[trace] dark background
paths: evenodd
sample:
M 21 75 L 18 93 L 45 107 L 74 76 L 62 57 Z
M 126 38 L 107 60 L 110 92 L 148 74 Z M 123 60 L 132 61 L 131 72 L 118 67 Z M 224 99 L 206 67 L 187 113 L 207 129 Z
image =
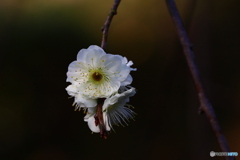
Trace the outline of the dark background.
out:
M 70 62 L 74 61 L 79 50 L 94 44 L 101 45 L 101 28 L 108 14 L 113 1 L 109 0 L 100 1 L 92 0 L 0 0 L 0 7 L 0 109 L 0 159 L 7 160 L 14 160 L 18 159 L 31 160 L 105 160 L 112 159 L 119 160 L 164 159 L 183 160 L 224 159 L 220 157 L 210 158 L 209 151 L 221 152 L 214 134 L 205 115 L 198 115 L 199 103 L 192 79 L 183 56 L 182 50 L 164 1 L 154 0 L 140 0 L 122 1 L 118 10 L 118 14 L 113 20 L 110 30 L 107 52 L 114 54 L 120 54 L 133 61 L 137 71 L 132 73 L 134 80 L 132 86 L 137 87 L 137 94 L 131 98 L 131 104 L 135 107 L 134 111 L 138 113 L 134 121 L 130 122 L 128 127 L 115 127 L 116 133 L 112 132 L 106 140 L 101 139 L 98 134 L 92 134 L 87 125 L 83 120 L 84 114 L 80 112 L 74 112 L 72 105 L 73 99 L 69 99 L 65 89 L 69 84 L 65 82 L 67 69 Z M 206 92 L 215 110 L 223 132 L 228 140 L 231 150 L 240 153 L 240 129 L 239 125 L 240 103 L 240 44 L 240 1 L 236 0 L 227 1 L 211 0 L 176 0 L 178 6 L 191 40 L 194 45 L 195 56 L 199 67 Z

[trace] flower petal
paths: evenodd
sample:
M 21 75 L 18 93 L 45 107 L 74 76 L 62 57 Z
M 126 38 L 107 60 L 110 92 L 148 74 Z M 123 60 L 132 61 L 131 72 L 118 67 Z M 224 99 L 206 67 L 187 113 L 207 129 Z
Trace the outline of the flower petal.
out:
M 122 62 L 124 61 L 122 56 L 118 55 L 106 55 L 102 57 L 101 60 L 103 59 L 104 60 L 103 67 L 106 68 L 106 72 L 109 76 L 110 77 L 116 81 L 120 81 L 120 82 L 125 80 L 130 72 L 130 67 L 129 67 L 125 64 Z
M 82 49 L 78 52 L 77 57 L 77 61 L 85 62 L 85 58 L 88 53 L 88 50 L 86 49 Z
M 129 97 L 133 96 L 136 93 L 134 88 L 132 88 L 127 90 L 122 93 L 118 94 L 116 94 L 106 99 L 102 108 L 103 112 L 106 112 L 106 118 L 110 119 L 108 121 L 110 128 L 112 128 L 112 125 L 116 124 L 120 124 L 123 126 L 128 123 L 127 122 L 128 120 L 134 117 L 135 112 L 133 112 L 130 108 L 126 107 L 125 107 L 127 102 L 129 102 Z
M 84 107 L 95 107 L 97 104 L 97 100 L 96 99 L 92 99 L 87 97 L 80 93 L 79 92 L 76 96 L 75 94 L 75 103 L 77 103 L 80 107 L 82 105 Z
M 117 72 L 121 69 L 122 59 L 121 59 L 122 57 L 118 55 L 114 55 L 108 54 L 103 56 L 102 56 L 101 60 L 105 61 L 104 62 L 103 64 L 105 68 L 113 73 Z
M 98 51 L 99 52 L 103 52 L 101 53 L 106 54 L 104 50 L 100 47 L 96 45 L 92 45 L 87 48 L 89 49 L 93 49 Z
M 121 81 L 121 86 L 126 86 L 131 84 L 133 80 L 132 76 L 129 74 L 127 78 L 122 82 Z
M 96 109 L 98 108 L 94 107 L 89 107 L 91 108 L 87 108 L 87 113 L 85 117 L 84 116 L 84 121 L 87 122 L 90 117 L 95 115 L 96 113 Z
M 107 55 L 106 54 L 103 49 L 95 45 L 91 45 L 91 46 L 87 48 L 89 49 L 84 49 L 80 50 L 77 56 L 77 61 L 79 61 L 85 63 L 87 64 L 85 65 L 92 67 L 96 67 L 96 63 L 97 65 L 100 61 L 99 60 L 103 55 Z
M 95 120 L 94 116 L 90 116 L 92 117 L 89 117 L 87 121 L 88 123 L 88 125 L 91 131 L 97 133 L 101 132 L 100 131 L 99 126 L 96 126 L 95 124 Z
M 78 91 L 76 86 L 74 85 L 69 85 L 66 89 L 66 90 L 70 96 L 74 97 L 77 93 L 77 91 Z
M 107 131 L 110 131 L 111 130 L 111 126 L 109 126 L 109 122 L 108 117 L 106 113 L 107 112 L 103 112 L 103 118 L 105 126 Z

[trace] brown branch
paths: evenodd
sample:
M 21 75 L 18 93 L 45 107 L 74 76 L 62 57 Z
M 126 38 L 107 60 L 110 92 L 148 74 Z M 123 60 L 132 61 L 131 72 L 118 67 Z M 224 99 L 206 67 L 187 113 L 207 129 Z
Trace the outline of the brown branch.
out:
M 100 132 L 100 136 L 105 139 L 107 139 L 107 132 L 106 127 L 104 123 L 103 116 L 102 107 L 104 103 L 105 99 L 106 98 L 99 98 L 97 101 L 97 109 L 96 113 L 94 117 L 95 119 L 95 125 L 98 126 L 99 126 Z
M 108 31 L 113 18 L 113 16 L 117 14 L 117 9 L 121 1 L 122 0 L 115 0 L 110 12 L 105 22 L 103 27 L 102 28 L 102 40 L 101 47 L 104 49 L 106 49 L 107 39 L 108 35 Z
M 182 46 L 184 51 L 185 56 L 192 76 L 197 90 L 200 103 L 200 110 L 207 114 L 206 115 L 218 140 L 220 147 L 223 152 L 230 152 L 230 150 L 228 146 L 228 144 L 221 130 L 218 122 L 213 108 L 205 94 L 203 88 L 202 84 L 200 80 L 200 77 L 197 66 L 194 59 L 194 53 L 192 47 L 193 47 L 188 37 L 179 13 L 175 3 L 174 0 L 166 0 L 166 3 L 171 16 L 173 20 L 175 26 Z M 236 158 L 233 157 L 224 157 L 228 160 L 232 160 Z

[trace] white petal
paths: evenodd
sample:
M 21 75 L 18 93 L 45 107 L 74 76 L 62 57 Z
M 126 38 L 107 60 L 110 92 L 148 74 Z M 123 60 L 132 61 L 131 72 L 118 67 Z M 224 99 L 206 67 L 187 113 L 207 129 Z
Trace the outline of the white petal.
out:
M 106 54 L 104 50 L 100 47 L 96 45 L 92 45 L 87 48 L 90 49 L 98 50 L 98 52 L 101 52 Z
M 125 57 L 123 57 L 123 62 L 122 60 L 123 64 L 127 64 L 128 62 L 127 58 Z
M 108 97 L 117 92 L 120 87 L 120 83 L 121 82 L 112 80 L 110 81 L 109 82 L 105 84 L 106 90 L 105 94 L 106 94 L 108 95 L 104 98 Z
M 129 67 L 131 67 L 133 64 L 133 62 L 131 61 L 128 62 L 126 57 L 124 57 L 124 59 L 123 63 L 127 65 Z M 130 68 L 131 71 L 136 71 L 138 69 L 134 68 Z
M 97 64 L 101 61 L 99 59 L 104 55 L 106 54 L 103 49 L 95 45 L 91 45 L 93 46 L 88 47 L 88 49 L 84 49 L 80 50 L 77 56 L 77 60 L 87 64 L 88 66 L 93 67 L 97 67 L 96 64 Z
M 104 101 L 104 104 L 102 108 L 103 111 L 107 110 L 110 106 L 111 109 L 114 109 L 114 107 L 119 108 L 120 106 L 120 108 L 124 106 L 128 101 L 129 103 L 129 98 L 136 94 L 135 88 L 130 88 L 132 89 L 128 89 L 128 90 L 123 92 L 123 93 L 118 94 L 118 93 L 108 98 Z
M 92 117 L 89 117 L 87 123 L 88 121 L 88 125 L 91 131 L 97 133 L 101 132 L 100 131 L 99 126 L 96 126 L 95 124 L 95 120 L 94 116 L 90 116 Z
M 74 61 L 70 63 L 68 67 L 68 71 L 73 71 L 71 72 L 76 71 L 78 70 L 76 69 L 80 68 L 78 66 L 78 62 L 76 61 Z
M 78 93 L 75 97 L 75 102 L 79 105 L 81 106 L 82 105 L 85 107 L 95 107 L 97 104 L 97 100 L 95 99 L 88 98 L 88 97 L 83 95 L 82 93 Z
M 119 74 L 118 75 L 120 81 L 124 81 L 126 79 L 130 72 L 130 68 L 125 65 L 122 65 L 121 68 L 121 70 Z
M 87 122 L 89 118 L 95 115 L 96 113 L 96 109 L 98 108 L 94 107 L 89 107 L 91 108 L 87 108 L 87 113 L 85 117 L 84 116 L 84 121 Z
M 108 107 L 113 105 L 118 102 L 119 94 L 115 94 L 115 95 L 108 98 L 104 101 L 104 106 L 103 104 L 102 110 L 105 111 Z
M 106 112 L 103 112 L 103 118 L 105 126 L 107 131 L 110 131 L 111 129 L 111 127 L 110 127 L 108 118 Z
M 78 65 L 77 61 L 74 61 L 70 63 L 68 67 L 67 78 L 67 80 L 65 81 L 70 82 L 74 81 L 73 78 L 74 80 L 73 76 L 76 76 L 72 74 L 78 71 Z
M 134 62 L 130 61 L 127 63 L 127 67 L 128 65 L 129 67 L 133 65 L 133 63 Z
M 118 55 L 106 54 L 108 55 L 105 55 L 100 59 L 104 60 L 103 66 L 104 65 L 107 69 L 107 70 L 111 71 L 113 73 L 117 72 L 121 69 L 122 61 L 122 57 Z
M 101 58 L 105 60 L 105 62 L 103 64 L 105 68 L 106 66 L 106 72 L 109 77 L 114 79 L 114 81 L 120 81 L 120 82 L 125 80 L 130 72 L 130 67 L 123 63 L 124 60 L 122 56 L 118 55 L 106 55 Z
M 105 55 L 107 53 L 101 52 L 99 52 L 99 50 L 92 49 L 91 51 L 90 49 L 85 59 L 86 62 L 88 66 L 92 67 L 93 68 L 98 68 L 102 67 L 101 64 L 102 64 L 101 61 L 101 57 Z
M 70 96 L 75 96 L 77 93 L 77 87 L 74 85 L 69 85 L 66 89 L 66 90 Z
M 120 94 L 122 96 L 119 97 L 119 101 L 120 103 L 124 103 L 124 104 L 128 102 L 129 102 L 129 98 L 135 95 L 136 93 L 135 88 L 132 88 Z
M 77 61 L 84 62 L 85 62 L 85 58 L 88 52 L 88 50 L 86 49 L 82 49 L 78 52 L 77 57 Z
M 121 81 L 121 86 L 126 86 L 131 84 L 133 80 L 131 75 L 129 74 L 127 78 L 122 82 Z
M 87 113 L 93 115 L 95 115 L 97 108 L 98 107 L 92 107 L 88 108 L 88 109 Z
M 103 82 L 103 83 L 98 85 L 91 83 L 86 83 L 82 84 L 79 86 L 79 90 L 83 91 L 83 95 L 84 93 L 87 97 L 95 99 L 100 98 L 104 98 L 108 97 L 117 92 L 120 86 L 120 82 L 119 81 L 111 80 L 111 79 L 107 82 Z

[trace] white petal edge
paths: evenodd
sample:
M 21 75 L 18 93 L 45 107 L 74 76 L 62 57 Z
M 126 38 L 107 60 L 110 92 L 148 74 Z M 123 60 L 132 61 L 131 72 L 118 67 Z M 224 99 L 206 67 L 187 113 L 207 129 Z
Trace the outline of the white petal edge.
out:
M 90 116 L 92 117 L 89 117 L 87 121 L 88 123 L 88 125 L 91 131 L 97 133 L 101 132 L 100 131 L 99 126 L 96 126 L 95 124 L 95 120 L 94 116 Z

